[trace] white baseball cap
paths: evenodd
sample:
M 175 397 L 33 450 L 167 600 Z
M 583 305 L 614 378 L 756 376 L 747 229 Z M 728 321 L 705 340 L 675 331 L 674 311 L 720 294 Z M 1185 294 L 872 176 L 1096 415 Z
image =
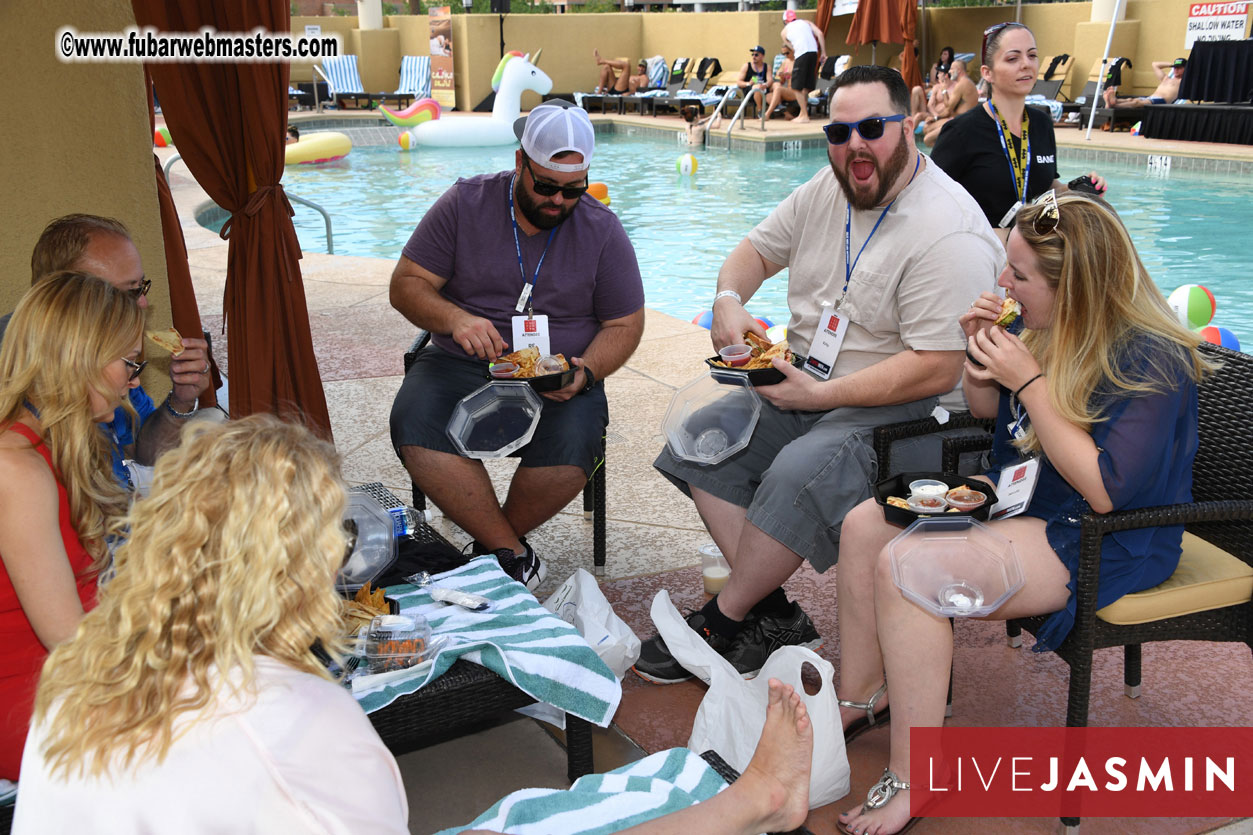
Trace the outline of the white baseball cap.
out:
M 527 116 L 518 118 L 514 123 L 514 130 L 527 157 L 546 168 L 567 172 L 583 171 L 589 168 L 594 150 L 594 129 L 586 111 L 563 99 L 552 99 L 534 108 Z M 582 154 L 582 163 L 570 163 L 554 162 L 551 158 L 566 152 Z

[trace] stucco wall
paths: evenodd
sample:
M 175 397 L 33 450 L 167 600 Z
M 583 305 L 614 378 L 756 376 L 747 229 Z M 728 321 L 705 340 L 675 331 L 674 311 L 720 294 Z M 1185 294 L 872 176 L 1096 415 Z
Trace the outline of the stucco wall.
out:
M 117 217 L 130 228 L 152 283 L 150 321 L 164 327 L 170 323 L 163 243 L 157 206 L 153 153 L 140 64 L 100 63 L 63 64 L 54 56 L 55 30 L 67 24 L 83 32 L 119 31 L 135 23 L 129 0 L 99 0 L 88 5 L 74 0 L 49 0 L 37 4 L 9 3 L 0 4 L 0 30 L 10 35 L 0 59 L 0 77 L 6 78 L 6 115 L 0 119 L 0 146 L 5 149 L 0 168 L 0 236 L 0 312 L 10 311 L 30 284 L 30 251 L 48 221 L 74 211 Z M 144 376 L 152 381 L 159 390 L 159 377 Z

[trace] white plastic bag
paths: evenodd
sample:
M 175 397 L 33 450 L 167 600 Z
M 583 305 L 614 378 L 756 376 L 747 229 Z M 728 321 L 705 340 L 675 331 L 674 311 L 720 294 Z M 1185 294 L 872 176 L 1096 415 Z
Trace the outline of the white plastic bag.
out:
M 601 591 L 595 578 L 584 569 L 579 569 L 572 575 L 543 603 L 544 607 L 575 627 L 597 654 L 620 680 L 639 657 L 641 642 L 627 624 L 618 617 Z
M 709 689 L 698 709 L 688 747 L 698 753 L 712 748 L 741 773 L 750 761 L 765 721 L 769 679 L 774 678 L 795 688 L 808 710 L 814 733 L 809 800 L 810 809 L 836 801 L 850 791 L 850 773 L 835 690 L 833 665 L 809 649 L 797 646 L 785 646 L 771 655 L 756 678 L 748 682 L 688 626 L 671 602 L 667 591 L 661 590 L 654 599 L 650 614 L 672 655 L 688 670 L 709 684 Z M 814 695 L 807 694 L 801 680 L 802 664 L 809 663 L 821 674 L 821 689 Z

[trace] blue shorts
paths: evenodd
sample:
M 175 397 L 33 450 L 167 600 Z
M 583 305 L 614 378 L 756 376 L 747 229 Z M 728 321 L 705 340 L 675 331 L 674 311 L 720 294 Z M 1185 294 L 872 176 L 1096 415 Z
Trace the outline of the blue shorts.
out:
M 393 403 L 390 419 L 391 439 L 397 453 L 404 446 L 415 446 L 456 455 L 460 454 L 447 435 L 447 425 L 454 409 L 460 400 L 489 382 L 487 361 L 445 351 L 432 344 L 420 351 L 405 377 Z M 510 456 L 521 458 L 521 466 L 536 467 L 570 465 L 580 467 L 590 478 L 600 458 L 608 420 L 607 403 L 603 382 L 598 381 L 591 391 L 560 402 L 542 398 L 541 416 L 531 442 Z

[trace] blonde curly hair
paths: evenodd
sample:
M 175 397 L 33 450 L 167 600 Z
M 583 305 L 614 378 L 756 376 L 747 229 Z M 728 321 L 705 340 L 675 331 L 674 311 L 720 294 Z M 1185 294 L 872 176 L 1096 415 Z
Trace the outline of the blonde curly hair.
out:
M 128 496 L 113 474 L 111 442 L 96 424 L 91 403 L 92 391 L 109 403 L 118 396 L 105 381 L 104 367 L 126 356 L 143 337 L 144 315 L 133 297 L 100 278 L 82 272 L 64 271 L 52 274 L 35 285 L 19 301 L 0 348 L 0 428 L 9 426 L 34 406 L 58 477 L 67 491 L 72 523 L 84 547 L 94 557 L 92 571 L 99 571 L 107 561 L 106 533 L 111 520 L 126 512 Z M 133 421 L 138 419 L 127 398 L 122 403 Z
M 96 608 L 85 617 L 73 638 L 55 649 L 44 664 L 33 721 L 49 720 L 44 755 L 52 772 L 103 775 L 116 766 L 162 761 L 178 735 L 174 730 L 179 715 L 210 708 L 224 691 L 245 696 L 254 692 L 254 655 L 265 655 L 297 670 L 331 678 L 310 648 L 318 640 L 334 658 L 342 655 L 341 605 L 332 581 L 343 560 L 348 539 L 342 523 L 346 500 L 334 448 L 301 426 L 258 415 L 223 424 L 193 423 L 184 428 L 181 445 L 158 459 L 150 496 L 137 502 L 122 523 L 130 537 L 116 554 L 117 577 L 103 588 Z
M 1035 255 L 1041 275 L 1056 292 L 1050 327 L 1024 332 L 1022 339 L 1040 364 L 1053 406 L 1063 418 L 1089 432 L 1101 418 L 1093 396 L 1099 392 L 1132 396 L 1161 390 L 1181 372 L 1199 382 L 1217 367 L 1196 350 L 1201 338 L 1181 324 L 1144 266 L 1123 223 L 1105 202 L 1071 193 L 1057 196 L 1057 228 L 1038 232 L 1036 219 L 1051 208 L 1040 202 L 1022 209 L 1016 217 L 1016 230 Z M 1129 351 L 1143 354 L 1147 340 L 1160 348 L 1147 356 L 1149 367 L 1129 373 L 1125 367 Z M 1040 452 L 1041 445 L 1032 428 L 1015 445 L 1026 452 Z

